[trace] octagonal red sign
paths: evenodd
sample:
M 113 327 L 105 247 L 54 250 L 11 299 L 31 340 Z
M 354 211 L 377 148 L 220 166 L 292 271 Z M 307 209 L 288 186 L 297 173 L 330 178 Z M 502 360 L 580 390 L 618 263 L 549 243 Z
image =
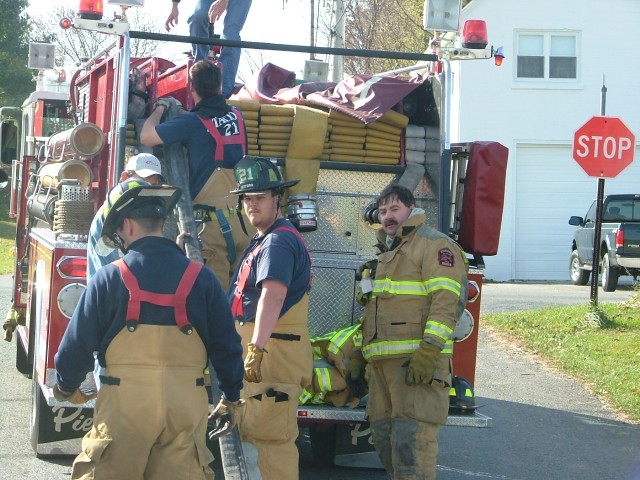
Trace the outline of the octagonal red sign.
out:
M 573 157 L 589 176 L 596 177 L 613 178 L 633 162 L 635 150 L 635 136 L 620 119 L 616 117 L 594 116 L 575 132 L 573 144 Z

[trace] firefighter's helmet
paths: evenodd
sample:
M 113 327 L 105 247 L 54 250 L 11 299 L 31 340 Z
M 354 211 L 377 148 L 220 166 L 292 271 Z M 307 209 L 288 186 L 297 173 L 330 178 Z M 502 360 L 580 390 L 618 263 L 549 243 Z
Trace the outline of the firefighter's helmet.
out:
M 451 413 L 473 413 L 478 407 L 475 403 L 475 397 L 473 388 L 469 382 L 465 379 L 457 376 L 452 376 L 452 385 L 450 389 L 449 400 L 449 409 Z
M 272 190 L 280 191 L 285 188 L 288 188 L 300 182 L 297 180 L 285 181 L 277 166 L 268 159 L 263 157 L 249 156 L 244 156 L 237 164 L 234 171 L 237 183 L 237 188 L 229 192 L 233 195 L 241 195 L 255 193 L 260 193 Z
M 174 208 L 181 195 L 181 189 L 164 185 L 152 185 L 142 179 L 132 178 L 117 185 L 109 193 L 102 210 L 103 225 L 102 236 L 103 241 L 106 245 L 116 248 L 121 247 L 121 241 L 116 234 L 116 230 L 122 223 L 125 218 L 166 218 Z

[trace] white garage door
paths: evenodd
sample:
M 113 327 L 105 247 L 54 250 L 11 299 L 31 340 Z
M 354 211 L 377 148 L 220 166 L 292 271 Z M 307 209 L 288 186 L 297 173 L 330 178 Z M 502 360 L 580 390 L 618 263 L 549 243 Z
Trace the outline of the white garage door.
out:
M 572 236 L 575 228 L 567 224 L 571 215 L 584 216 L 593 199 L 597 196 L 597 179 L 588 176 L 573 159 L 570 145 L 541 145 L 519 144 L 516 149 L 515 234 L 515 278 L 521 280 L 555 280 L 568 281 L 568 266 Z M 640 162 L 637 158 L 634 163 L 614 179 L 605 179 L 605 194 L 620 193 L 640 193 Z

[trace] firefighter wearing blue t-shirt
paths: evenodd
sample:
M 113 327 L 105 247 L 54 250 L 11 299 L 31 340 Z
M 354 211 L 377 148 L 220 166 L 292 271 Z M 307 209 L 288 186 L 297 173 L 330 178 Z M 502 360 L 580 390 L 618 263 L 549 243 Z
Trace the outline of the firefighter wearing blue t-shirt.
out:
M 258 231 L 245 251 L 233 278 L 229 293 L 232 310 L 244 348 L 245 386 L 241 394 L 246 403 L 246 409 L 238 424 L 243 441 L 253 444 L 258 452 L 258 466 L 264 480 L 298 480 L 298 453 L 295 442 L 298 435 L 297 418 L 298 396 L 311 383 L 312 355 L 308 331 L 308 309 L 311 278 L 311 263 L 306 244 L 291 222 L 281 216 L 280 206 L 283 190 L 299 181 L 283 181 L 277 166 L 265 158 L 245 157 L 236 165 L 235 174 L 238 185 L 231 193 L 240 197 L 250 222 Z
M 167 106 L 173 99 L 160 99 L 144 124 L 140 136 L 141 143 L 148 146 L 165 145 L 180 143 L 187 149 L 189 156 L 189 187 L 195 215 L 204 221 L 204 229 L 200 235 L 203 256 L 206 266 L 214 272 L 224 289 L 228 288 L 230 277 L 235 269 L 238 259 L 255 231 L 238 210 L 234 201 L 228 198 L 228 192 L 236 186 L 233 169 L 247 151 L 247 140 L 245 124 L 241 113 L 237 108 L 228 106 L 220 92 L 221 77 L 219 68 L 211 62 L 205 60 L 194 63 L 189 72 L 191 93 L 196 104 L 192 111 L 183 113 L 160 123 Z

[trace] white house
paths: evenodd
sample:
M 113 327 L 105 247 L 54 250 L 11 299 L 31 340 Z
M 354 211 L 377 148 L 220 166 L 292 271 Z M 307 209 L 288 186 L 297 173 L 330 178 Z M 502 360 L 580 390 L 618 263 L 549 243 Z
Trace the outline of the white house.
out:
M 574 132 L 593 116 L 600 115 L 603 80 L 607 90 L 605 115 L 619 117 L 636 136 L 635 161 L 614 179 L 605 179 L 605 193 L 640 193 L 640 93 L 640 59 L 638 55 L 640 8 L 639 0 L 474 0 L 462 11 L 461 26 L 466 19 L 484 19 L 487 23 L 490 45 L 504 47 L 505 59 L 501 67 L 495 67 L 491 60 L 452 62 L 454 103 L 452 141 L 495 140 L 510 148 L 502 228 L 498 255 L 486 258 L 485 277 L 497 281 L 520 280 L 568 280 L 568 268 L 573 227 L 567 224 L 571 215 L 584 215 L 597 193 L 597 179 L 588 176 L 571 155 Z

